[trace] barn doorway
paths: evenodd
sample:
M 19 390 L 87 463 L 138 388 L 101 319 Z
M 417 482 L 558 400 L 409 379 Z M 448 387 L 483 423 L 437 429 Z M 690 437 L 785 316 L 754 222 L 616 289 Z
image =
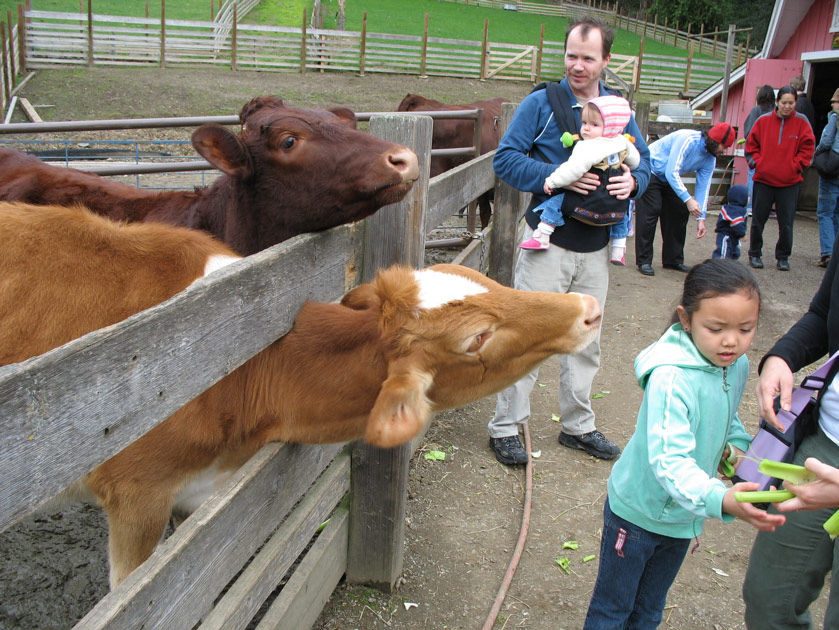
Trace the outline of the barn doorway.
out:
M 815 108 L 816 118 L 816 127 L 814 131 L 817 143 L 827 120 L 827 115 L 831 110 L 830 99 L 834 92 L 839 86 L 839 61 L 812 62 L 811 80 L 810 84 L 812 88 L 810 96 Z

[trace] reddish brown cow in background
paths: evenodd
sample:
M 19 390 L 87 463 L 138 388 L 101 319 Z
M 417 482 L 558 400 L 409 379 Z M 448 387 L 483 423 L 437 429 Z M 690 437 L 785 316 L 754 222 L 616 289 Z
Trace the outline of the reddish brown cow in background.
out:
M 452 111 L 476 109 L 483 109 L 480 149 L 480 154 L 484 154 L 497 148 L 499 140 L 497 122 L 501 114 L 502 104 L 509 101 L 501 97 L 462 105 L 454 104 L 447 104 L 418 95 L 409 93 L 403 98 L 396 111 Z M 472 120 L 435 119 L 433 124 L 432 149 L 444 149 L 468 147 L 473 145 L 474 124 Z M 449 157 L 432 157 L 429 176 L 433 177 L 464 163 L 472 158 L 468 156 L 453 156 Z M 493 195 L 489 191 L 479 196 L 478 200 L 482 228 L 488 224 L 491 214 L 490 201 Z
M 115 219 L 131 221 L 156 221 L 208 231 L 241 254 L 246 256 L 301 233 L 320 230 L 365 218 L 382 206 L 402 200 L 418 176 L 417 157 L 407 148 L 356 130 L 356 116 L 346 108 L 308 109 L 285 106 L 280 98 L 263 95 L 246 104 L 239 115 L 243 126 L 238 135 L 216 124 L 202 125 L 192 135 L 192 143 L 198 153 L 224 174 L 209 187 L 189 192 L 180 191 L 157 193 L 142 190 L 73 169 L 54 167 L 12 149 L 0 149 L 0 200 L 61 205 L 82 204 L 97 213 Z
M 519 379 L 552 354 L 575 352 L 590 343 L 599 330 L 600 308 L 595 298 L 583 295 L 519 291 L 502 286 L 466 267 L 442 265 L 418 271 L 399 266 L 379 272 L 374 281 L 350 291 L 339 304 L 306 303 L 298 314 L 292 330 L 132 444 L 88 474 L 74 490 L 89 491 L 108 514 L 112 588 L 152 553 L 179 498 L 192 496 L 195 484 L 207 485 L 208 476 L 229 473 L 268 441 L 318 443 L 339 442 L 363 437 L 372 444 L 387 448 L 410 440 L 424 427 L 433 411 L 465 404 L 500 390 Z M 0 364 L 18 362 L 165 300 L 222 262 L 233 262 L 231 251 L 203 233 L 159 224 L 118 224 L 81 209 L 0 203 Z

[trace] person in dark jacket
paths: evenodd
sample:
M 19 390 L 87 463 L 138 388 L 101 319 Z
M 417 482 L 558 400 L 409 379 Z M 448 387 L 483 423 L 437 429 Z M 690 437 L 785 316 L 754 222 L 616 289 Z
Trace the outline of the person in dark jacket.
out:
M 762 268 L 763 230 L 774 202 L 779 228 L 779 236 L 775 249 L 776 267 L 782 271 L 789 271 L 790 267 L 788 260 L 792 250 L 794 217 L 804 170 L 812 161 L 815 145 L 815 139 L 811 126 L 804 116 L 795 113 L 796 93 L 792 86 L 784 86 L 778 91 L 775 111 L 758 118 L 748 137 L 745 152 L 750 164 L 755 166 L 753 210 L 753 220 L 750 232 L 749 263 L 753 268 Z
M 795 107 L 796 111 L 804 115 L 810 124 L 811 129 L 815 130 L 815 110 L 813 102 L 807 95 L 805 91 L 805 79 L 801 76 L 790 78 L 789 85 L 796 90 L 797 97 Z
M 740 185 L 731 186 L 728 192 L 728 203 L 723 206 L 718 217 L 715 231 L 717 235 L 716 242 L 716 248 L 711 256 L 715 259 L 725 258 L 736 260 L 740 258 L 740 240 L 746 235 L 748 190 L 746 186 Z
M 839 539 L 833 540 L 821 526 L 835 511 L 835 506 L 819 510 L 787 512 L 787 522 L 774 532 L 759 532 L 753 546 L 743 587 L 746 626 L 750 630 L 813 628 L 808 608 L 819 596 L 827 575 L 832 574 L 832 584 L 839 584 Z M 839 246 L 835 243 L 828 267 L 808 310 L 768 352 L 758 367 L 757 399 L 761 418 L 780 428 L 773 406 L 775 396 L 780 394 L 780 406 L 789 411 L 794 383 L 794 372 L 839 350 Z M 826 387 L 820 403 L 817 432 L 804 438 L 794 457 L 794 464 L 803 464 L 809 456 L 834 467 L 839 466 L 839 379 L 834 377 Z M 839 585 L 831 594 L 824 618 L 824 628 L 839 628 Z

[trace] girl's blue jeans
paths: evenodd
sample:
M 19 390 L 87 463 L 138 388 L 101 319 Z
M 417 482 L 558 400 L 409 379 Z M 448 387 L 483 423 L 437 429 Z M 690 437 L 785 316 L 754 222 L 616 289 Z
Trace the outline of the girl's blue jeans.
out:
M 828 256 L 832 253 L 834 241 L 839 232 L 839 178 L 826 179 L 819 177 L 817 213 L 819 230 L 820 250 L 821 256 Z
M 668 591 L 676 577 L 689 547 L 690 539 L 674 538 L 649 532 L 617 516 L 610 510 L 608 496 L 604 508 L 604 524 L 601 542 L 599 571 L 584 625 L 584 630 L 653 630 L 658 627 L 661 621 Z

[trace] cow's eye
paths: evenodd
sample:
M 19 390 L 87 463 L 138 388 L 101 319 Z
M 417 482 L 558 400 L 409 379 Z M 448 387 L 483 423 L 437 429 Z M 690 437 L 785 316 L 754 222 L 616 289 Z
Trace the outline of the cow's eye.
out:
M 486 342 L 491 336 L 491 331 L 486 331 L 476 335 L 469 340 L 468 346 L 466 350 L 467 353 L 476 353 Z
M 295 145 L 296 139 L 292 136 L 287 136 L 281 141 L 280 146 L 283 149 L 290 149 Z

